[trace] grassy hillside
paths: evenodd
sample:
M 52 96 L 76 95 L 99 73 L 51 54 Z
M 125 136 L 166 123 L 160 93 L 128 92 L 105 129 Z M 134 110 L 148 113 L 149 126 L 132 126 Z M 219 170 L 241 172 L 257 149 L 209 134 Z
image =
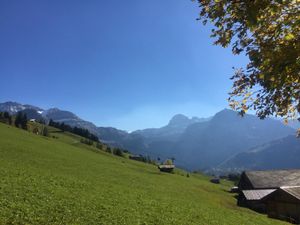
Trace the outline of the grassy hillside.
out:
M 102 224 L 129 225 L 142 224 L 211 225 L 209 224 L 221 225 L 225 224 L 232 225 L 250 225 L 287 224 L 236 206 L 236 202 L 232 195 L 227 192 L 231 184 L 214 185 L 209 182 L 207 177 L 195 176 L 188 177 L 175 174 L 161 174 L 153 165 L 145 164 L 114 156 L 101 152 L 90 151 L 88 146 L 81 144 L 76 136 L 70 134 L 54 133 L 50 135 L 59 135 L 58 139 L 43 137 L 21 130 L 0 123 L 0 224 Z

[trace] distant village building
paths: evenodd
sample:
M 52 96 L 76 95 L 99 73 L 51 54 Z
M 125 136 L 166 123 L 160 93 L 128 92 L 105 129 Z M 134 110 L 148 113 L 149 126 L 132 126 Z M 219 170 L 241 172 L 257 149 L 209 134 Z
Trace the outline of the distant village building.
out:
M 300 170 L 272 170 L 270 171 L 247 171 L 242 173 L 240 181 L 238 185 L 239 190 L 238 205 L 250 208 L 259 212 L 265 212 L 271 217 L 291 221 L 299 221 L 300 209 Z
M 239 188 L 237 186 L 233 186 L 230 190 L 230 193 L 239 193 Z
M 143 161 L 144 159 L 145 158 L 141 155 L 130 155 L 129 158 L 130 159 L 138 161 Z
M 216 177 L 215 177 L 211 179 L 210 182 L 216 184 L 220 184 L 220 179 Z

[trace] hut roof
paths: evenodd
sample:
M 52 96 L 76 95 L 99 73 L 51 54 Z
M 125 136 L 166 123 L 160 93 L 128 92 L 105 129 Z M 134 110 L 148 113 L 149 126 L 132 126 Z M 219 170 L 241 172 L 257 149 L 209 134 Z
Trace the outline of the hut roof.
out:
M 279 188 L 283 186 L 300 186 L 300 170 L 271 170 L 267 171 L 248 171 L 244 172 L 245 174 L 248 178 L 252 185 L 254 189 L 274 189 Z
M 167 168 L 172 169 L 170 168 L 175 168 L 175 165 L 160 165 L 157 167 L 162 168 Z
M 264 197 L 275 191 L 277 189 L 264 189 L 262 190 L 246 190 L 242 191 L 243 194 L 247 200 L 260 200 Z

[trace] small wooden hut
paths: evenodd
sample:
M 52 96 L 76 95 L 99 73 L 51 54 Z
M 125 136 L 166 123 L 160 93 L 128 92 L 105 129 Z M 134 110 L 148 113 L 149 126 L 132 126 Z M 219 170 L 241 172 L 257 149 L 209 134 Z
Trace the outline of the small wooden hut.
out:
M 139 161 L 143 161 L 144 159 L 145 158 L 141 155 L 131 155 L 130 154 L 129 159 Z
M 211 179 L 210 182 L 216 184 L 220 184 L 220 179 L 217 177 L 215 177 Z
M 174 170 L 175 166 L 176 165 L 159 165 L 158 167 L 161 172 L 166 172 L 170 173 Z

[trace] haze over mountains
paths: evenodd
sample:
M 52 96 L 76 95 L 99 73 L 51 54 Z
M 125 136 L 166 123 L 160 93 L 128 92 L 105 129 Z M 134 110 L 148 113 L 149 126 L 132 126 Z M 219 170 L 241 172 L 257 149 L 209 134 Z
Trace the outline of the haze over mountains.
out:
M 176 165 L 191 170 L 225 171 L 237 171 L 248 168 L 253 169 L 262 169 L 273 168 L 275 169 L 300 166 L 297 160 L 300 158 L 300 146 L 298 141 L 295 136 L 295 129 L 284 125 L 278 120 L 269 119 L 261 120 L 252 115 L 247 115 L 242 118 L 235 112 L 227 109 L 221 111 L 209 118 L 189 118 L 180 114 L 174 116 L 167 125 L 160 128 L 151 128 L 142 130 L 138 130 L 130 133 L 110 127 L 98 127 L 92 123 L 81 119 L 71 112 L 62 110 L 55 108 L 45 110 L 35 106 L 27 105 L 12 102 L 0 103 L 0 111 L 7 111 L 12 114 L 14 114 L 19 111 L 23 111 L 31 118 L 38 119 L 42 118 L 47 121 L 51 119 L 58 122 L 63 122 L 68 125 L 86 128 L 99 137 L 101 141 L 111 145 L 121 147 L 130 151 L 135 154 L 139 154 L 148 155 L 153 158 L 158 158 L 162 159 L 174 157 Z M 286 160 L 280 160 L 288 154 L 292 155 L 293 161 L 288 165 Z
M 281 169 L 290 169 L 299 168 L 300 164 L 300 139 L 295 137 L 295 135 L 291 135 L 259 146 L 258 146 L 245 152 L 238 153 L 221 164 L 219 167 L 220 170 L 225 170 L 229 168 L 234 171 L 235 167 L 237 170 L 246 169 L 263 170 L 267 169 L 268 170 L 277 169 L 279 164 Z

